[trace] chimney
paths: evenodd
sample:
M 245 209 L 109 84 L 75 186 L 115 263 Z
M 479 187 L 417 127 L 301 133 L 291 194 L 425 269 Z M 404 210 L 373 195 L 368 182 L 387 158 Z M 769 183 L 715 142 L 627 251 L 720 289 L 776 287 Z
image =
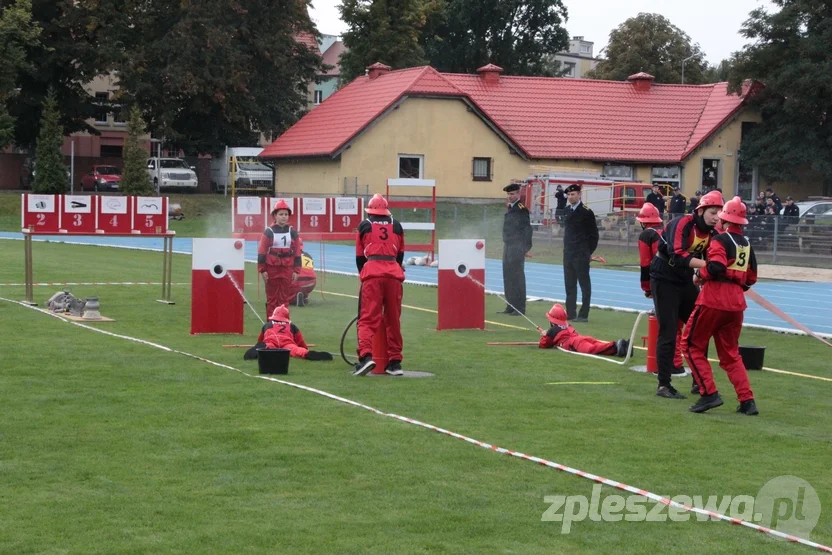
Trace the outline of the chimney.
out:
M 367 68 L 368 74 L 370 80 L 374 80 L 380 76 L 385 74 L 391 71 L 391 67 L 383 64 L 380 62 L 376 62 Z
M 504 70 L 500 67 L 490 63 L 486 65 L 477 69 L 477 73 L 479 73 L 481 77 L 486 84 L 499 84 L 500 79 L 500 75 Z
M 640 72 L 629 76 L 627 80 L 633 83 L 635 90 L 647 92 L 651 89 L 652 81 L 656 78 L 655 77 L 645 72 Z

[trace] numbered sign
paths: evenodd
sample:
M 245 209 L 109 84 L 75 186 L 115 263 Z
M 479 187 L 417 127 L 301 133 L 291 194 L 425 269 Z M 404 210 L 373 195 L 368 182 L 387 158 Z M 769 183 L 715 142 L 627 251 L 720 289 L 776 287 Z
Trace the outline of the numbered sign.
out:
M 60 223 L 61 221 L 59 232 L 71 234 L 91 234 L 95 232 L 96 228 L 96 224 L 97 206 L 99 197 L 87 195 L 65 195 L 59 197 L 61 210 Z
M 267 210 L 265 207 L 266 199 L 255 197 L 236 197 L 232 202 L 232 233 L 262 233 L 267 225 Z
M 363 200 L 358 198 L 348 197 L 336 197 L 331 199 L 334 207 L 331 223 L 331 232 L 338 232 L 342 233 L 355 231 L 363 217 Z
M 298 227 L 299 231 L 307 233 L 327 233 L 331 231 L 330 222 L 331 212 L 329 198 L 302 198 L 300 203 L 301 207 L 300 214 L 300 221 Z
M 133 197 L 131 233 L 138 234 L 162 234 L 167 232 L 168 216 L 168 201 L 167 197 Z
M 286 197 L 273 197 L 268 200 L 268 204 L 266 208 L 266 222 L 267 226 L 272 224 L 271 212 L 275 204 L 280 200 L 285 201 L 291 209 L 291 215 L 289 219 L 289 225 L 297 229 L 299 225 L 299 207 L 301 199 L 290 198 Z
M 57 233 L 60 226 L 60 213 L 58 208 L 56 195 L 24 194 L 21 197 L 22 201 L 21 214 L 21 227 L 35 233 Z
M 132 229 L 132 203 L 135 197 L 108 196 L 106 197 L 99 197 L 99 201 L 97 207 L 97 224 L 96 233 L 130 234 Z

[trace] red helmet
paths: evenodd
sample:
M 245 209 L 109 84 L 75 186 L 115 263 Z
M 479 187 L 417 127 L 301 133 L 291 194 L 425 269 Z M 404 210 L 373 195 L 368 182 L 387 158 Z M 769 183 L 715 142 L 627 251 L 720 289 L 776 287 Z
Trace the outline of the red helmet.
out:
M 290 315 L 289 310 L 286 305 L 281 305 L 276 307 L 271 316 L 269 320 L 277 321 L 281 321 L 288 322 L 290 319 Z
M 650 224 L 661 224 L 662 220 L 658 210 L 652 203 L 645 203 L 642 207 L 636 219 L 641 223 Z
M 557 303 L 552 306 L 552 308 L 547 312 L 546 316 L 550 323 L 561 326 L 566 325 L 567 315 L 564 309 L 561 304 Z
M 735 224 L 744 225 L 748 224 L 748 221 L 746 217 L 747 212 L 747 208 L 739 196 L 735 196 L 732 200 L 728 201 L 718 215 L 721 220 Z
M 389 216 L 388 203 L 386 199 L 380 194 L 375 194 L 368 203 L 365 210 L 367 213 L 372 215 Z
M 724 201 L 721 193 L 717 191 L 710 191 L 701 197 L 700 201 L 696 209 L 703 209 L 711 207 L 723 207 Z
M 292 211 L 290 207 L 285 201 L 281 199 L 276 202 L 271 212 L 273 214 L 279 210 L 287 210 L 290 216 L 292 213 Z

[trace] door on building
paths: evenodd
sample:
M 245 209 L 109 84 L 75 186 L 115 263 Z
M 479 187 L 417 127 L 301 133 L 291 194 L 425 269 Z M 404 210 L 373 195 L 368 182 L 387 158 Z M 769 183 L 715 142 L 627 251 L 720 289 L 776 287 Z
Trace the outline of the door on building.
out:
M 702 168 L 701 189 L 704 193 L 721 187 L 720 178 L 720 159 L 709 159 L 707 158 L 702 160 Z

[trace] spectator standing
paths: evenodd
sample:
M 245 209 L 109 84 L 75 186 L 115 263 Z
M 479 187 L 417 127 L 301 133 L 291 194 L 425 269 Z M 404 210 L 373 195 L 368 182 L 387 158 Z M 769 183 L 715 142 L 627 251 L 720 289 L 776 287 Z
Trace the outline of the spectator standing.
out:
M 652 192 L 646 196 L 646 202 L 653 204 L 657 209 L 660 214 L 664 214 L 665 210 L 666 203 L 658 184 L 654 184 L 652 188 Z
M 565 223 L 563 261 L 566 298 L 566 308 L 567 318 L 576 322 L 588 322 L 591 298 L 591 289 L 590 268 L 591 256 L 597 247 L 599 238 L 599 234 L 594 213 L 581 202 L 581 185 L 573 184 L 566 188 L 567 197 L 569 205 L 566 210 Z M 576 316 L 577 290 L 579 282 L 582 294 L 582 304 L 580 312 Z
M 798 207 L 794 204 L 793 197 L 787 196 L 783 212 L 784 223 L 793 225 L 798 223 L 799 219 L 799 211 Z
M 694 197 L 691 198 L 689 206 L 688 213 L 693 214 L 697 208 L 702 194 L 701 190 L 697 190 Z
M 524 268 L 526 255 L 532 248 L 532 231 L 529 211 L 520 200 L 520 184 L 514 183 L 502 188 L 507 194 L 507 204 L 502 233 L 504 248 L 502 261 L 504 289 L 506 300 L 509 304 L 502 313 L 510 315 L 518 315 L 525 314 L 526 302 L 526 282 Z
M 681 192 L 680 187 L 677 185 L 673 187 L 673 195 L 670 201 L 669 208 L 670 217 L 674 218 L 685 214 L 686 204 L 687 206 L 687 200 Z

